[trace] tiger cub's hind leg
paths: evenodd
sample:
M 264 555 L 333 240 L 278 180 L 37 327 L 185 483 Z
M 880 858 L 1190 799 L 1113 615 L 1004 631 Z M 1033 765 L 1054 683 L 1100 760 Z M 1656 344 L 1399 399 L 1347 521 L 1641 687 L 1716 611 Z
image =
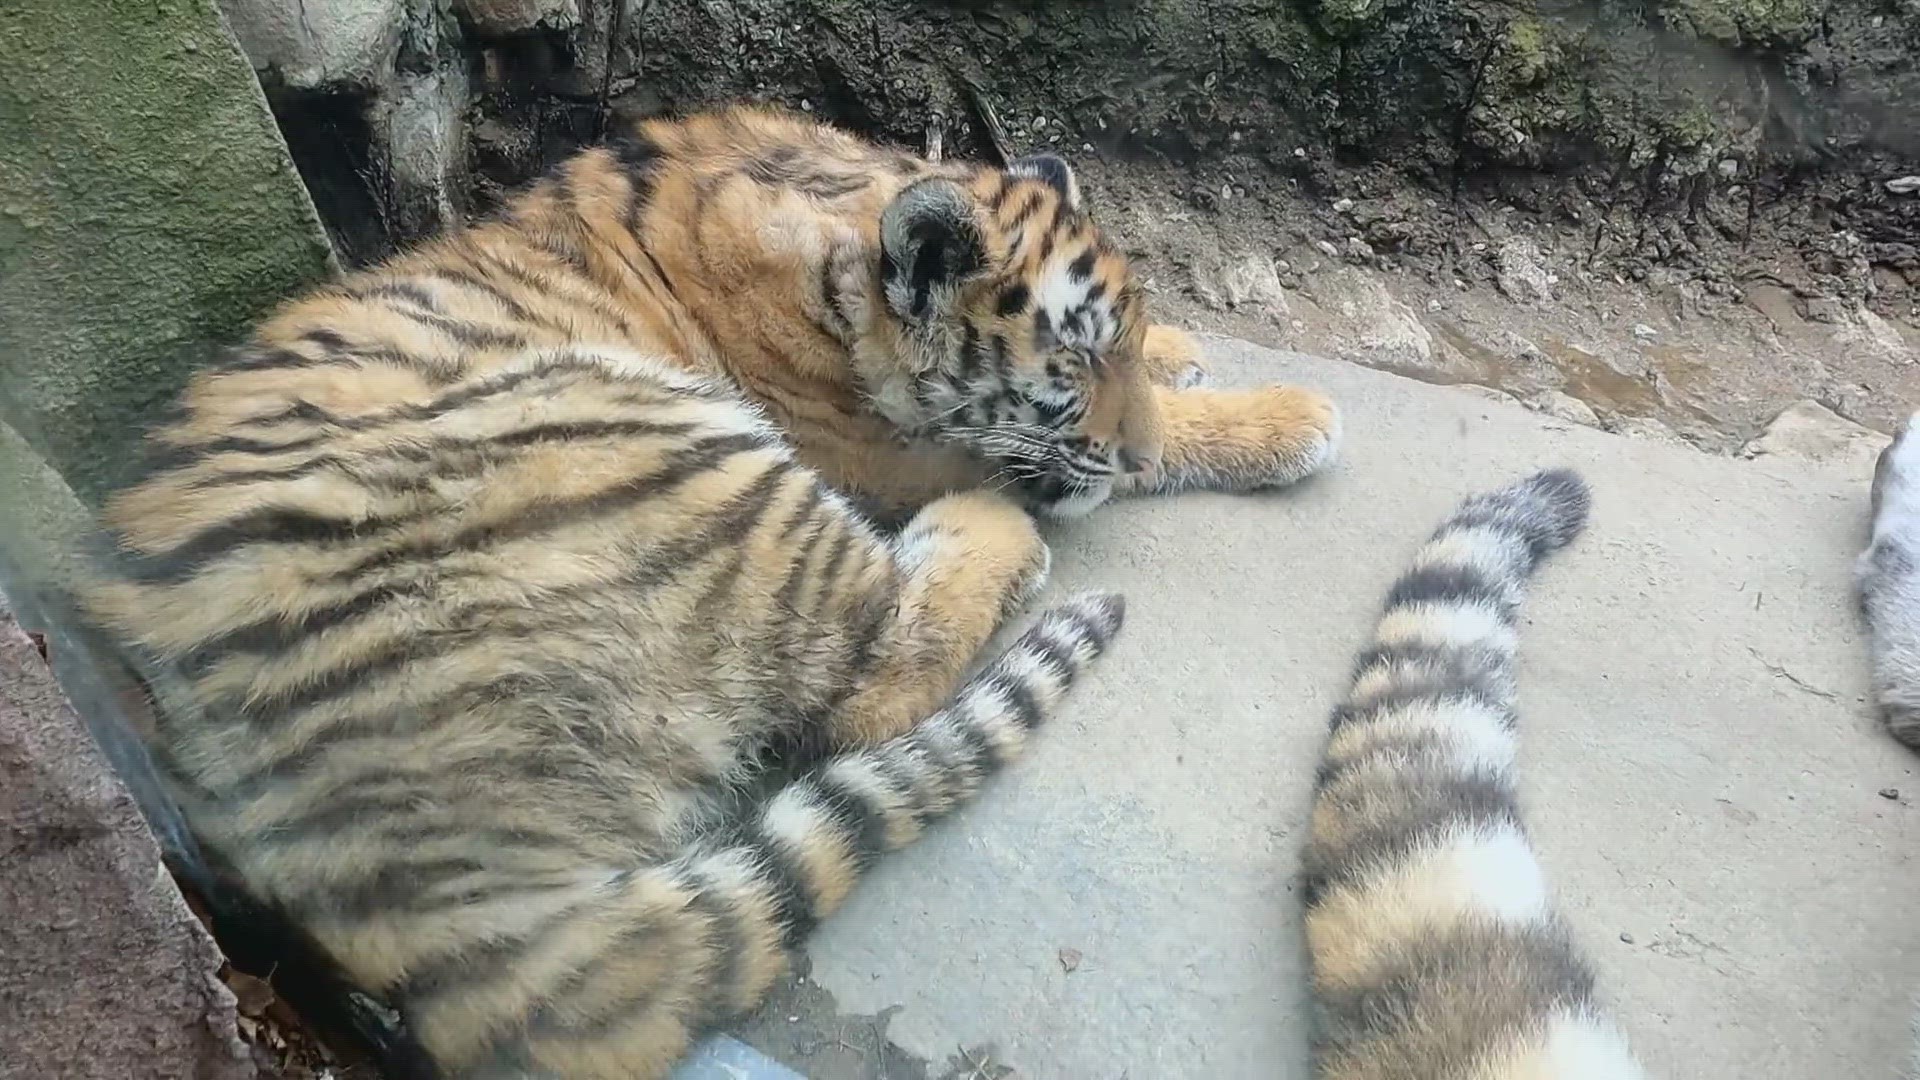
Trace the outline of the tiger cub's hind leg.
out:
M 929 823 L 969 800 L 995 771 L 1019 756 L 1032 733 L 1060 704 L 1072 683 L 1106 650 L 1125 618 L 1119 596 L 1089 593 L 1052 608 L 947 700 L 896 737 L 833 756 L 785 786 L 740 822 L 702 840 L 670 861 L 591 875 L 566 893 L 526 892 L 497 903 L 493 925 L 438 961 L 409 973 L 396 995 L 413 1031 L 433 1055 L 445 1080 L 662 1080 L 691 1043 L 714 1021 L 754 1008 L 786 969 L 788 950 L 843 901 L 878 856 L 915 840 Z M 469 912 L 466 924 L 475 930 L 484 913 Z
M 902 577 L 897 610 L 879 638 L 873 660 L 852 695 L 841 704 L 830 721 L 830 736 L 840 744 L 871 742 L 896 736 L 951 696 L 964 671 L 1001 624 L 1045 586 L 1051 555 L 1029 515 L 1011 500 L 989 492 L 968 492 L 940 498 L 917 513 L 894 541 L 895 558 Z

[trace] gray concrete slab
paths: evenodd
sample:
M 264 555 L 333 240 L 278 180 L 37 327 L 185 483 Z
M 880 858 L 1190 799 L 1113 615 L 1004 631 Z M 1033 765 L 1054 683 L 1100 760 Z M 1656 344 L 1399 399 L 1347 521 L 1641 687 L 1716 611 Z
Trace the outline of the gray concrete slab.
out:
M 1543 860 L 1630 1033 L 1655 1075 L 1701 1078 L 1891 1076 L 1903 1057 L 1909 994 L 1920 982 L 1920 920 L 1914 920 L 1917 760 L 1882 735 L 1865 703 L 1866 657 L 1849 590 L 1850 563 L 1865 533 L 1867 477 L 1774 461 L 1742 462 L 1608 435 L 1477 396 L 1348 366 L 1214 340 L 1223 381 L 1290 380 L 1326 388 L 1346 409 L 1347 449 L 1335 471 L 1294 491 L 1245 498 L 1199 495 L 1110 506 L 1085 523 L 1054 528 L 1055 594 L 1093 586 L 1126 592 L 1131 619 L 1119 645 L 1018 768 L 924 842 L 891 858 L 812 942 L 813 978 L 847 1011 L 892 1014 L 891 1037 L 933 1062 L 991 1043 L 995 1061 L 1034 1078 L 1306 1077 L 1307 1012 L 1293 876 L 1325 717 L 1386 587 L 1421 538 L 1461 496 L 1550 464 L 1580 468 L 1595 488 L 1596 516 L 1586 537 L 1543 572 L 1524 616 L 1522 682 L 1524 787 Z

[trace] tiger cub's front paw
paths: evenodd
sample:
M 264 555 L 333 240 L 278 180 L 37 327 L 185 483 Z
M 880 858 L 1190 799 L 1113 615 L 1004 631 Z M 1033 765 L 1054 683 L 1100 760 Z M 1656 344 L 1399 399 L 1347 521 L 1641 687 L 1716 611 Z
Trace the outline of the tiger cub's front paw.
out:
M 1167 395 L 1167 451 L 1160 490 L 1185 489 L 1243 491 L 1292 484 L 1321 470 L 1336 458 L 1342 431 L 1340 412 L 1326 395 L 1300 387 L 1272 386 L 1243 390 L 1192 389 Z
M 1151 325 L 1146 332 L 1142 349 L 1142 362 L 1149 382 L 1175 389 L 1186 389 L 1207 384 L 1211 377 L 1197 343 L 1189 334 L 1182 330 L 1167 325 Z

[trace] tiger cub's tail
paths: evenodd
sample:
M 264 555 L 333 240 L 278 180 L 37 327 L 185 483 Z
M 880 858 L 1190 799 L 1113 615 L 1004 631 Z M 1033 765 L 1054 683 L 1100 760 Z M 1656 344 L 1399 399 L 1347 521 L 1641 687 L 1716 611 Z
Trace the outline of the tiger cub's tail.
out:
M 1642 1075 L 1621 1033 L 1594 1003 L 1592 972 L 1550 905 L 1543 876 L 1521 826 L 1514 781 L 1513 666 L 1516 610 L 1535 565 L 1579 534 L 1590 508 L 1587 487 L 1573 472 L 1548 470 L 1502 490 L 1469 499 L 1435 532 L 1391 590 L 1372 642 L 1360 655 L 1347 698 L 1336 710 L 1316 789 L 1306 856 L 1306 935 L 1322 1029 L 1317 1042 L 1318 1075 L 1326 1080 L 1563 1078 L 1626 1080 Z
M 597 883 L 535 934 L 504 938 L 437 971 L 415 972 L 398 995 L 402 1011 L 447 1078 L 541 1077 L 568 1080 L 655 1080 L 666 1075 L 693 1038 L 715 1019 L 754 1007 L 786 969 L 786 954 L 814 923 L 838 906 L 879 853 L 908 844 L 930 822 L 973 796 L 987 776 L 1020 755 L 1031 732 L 1057 707 L 1069 686 L 1108 646 L 1124 620 L 1119 596 L 1089 593 L 1047 611 L 1008 648 L 962 686 L 953 700 L 907 732 L 881 744 L 836 755 L 779 790 L 744 822 L 663 863 L 626 870 Z

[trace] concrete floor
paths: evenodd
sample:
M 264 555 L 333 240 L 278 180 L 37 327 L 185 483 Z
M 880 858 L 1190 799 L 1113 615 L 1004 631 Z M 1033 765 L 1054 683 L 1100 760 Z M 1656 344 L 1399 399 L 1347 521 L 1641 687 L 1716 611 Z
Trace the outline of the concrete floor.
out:
M 1056 595 L 1091 586 L 1127 593 L 1130 620 L 1120 642 L 1022 764 L 922 843 L 889 859 L 811 943 L 810 1001 L 870 1026 L 937 1075 L 1054 1078 L 1306 1078 L 1308 1016 L 1293 878 L 1324 721 L 1387 586 L 1418 542 L 1462 496 L 1551 464 L 1579 468 L 1595 488 L 1596 516 L 1586 536 L 1542 573 L 1526 610 L 1522 644 L 1523 783 L 1541 856 L 1625 1026 L 1654 1075 L 1694 1078 L 1892 1077 L 1905 1052 L 1909 996 L 1920 984 L 1920 921 L 1914 920 L 1917 760 L 1882 734 L 1865 702 L 1866 655 L 1850 594 L 1850 564 L 1864 537 L 1867 477 L 1794 462 L 1744 462 L 1603 434 L 1460 391 L 1217 339 L 1221 382 L 1298 381 L 1332 392 L 1346 411 L 1343 463 L 1295 491 L 1248 497 L 1197 495 L 1113 505 L 1053 534 Z M 759 1043 L 822 1080 L 892 1074 L 864 1047 L 838 1039 L 840 1058 L 771 1046 L 764 1032 L 818 1016 L 764 1016 Z

